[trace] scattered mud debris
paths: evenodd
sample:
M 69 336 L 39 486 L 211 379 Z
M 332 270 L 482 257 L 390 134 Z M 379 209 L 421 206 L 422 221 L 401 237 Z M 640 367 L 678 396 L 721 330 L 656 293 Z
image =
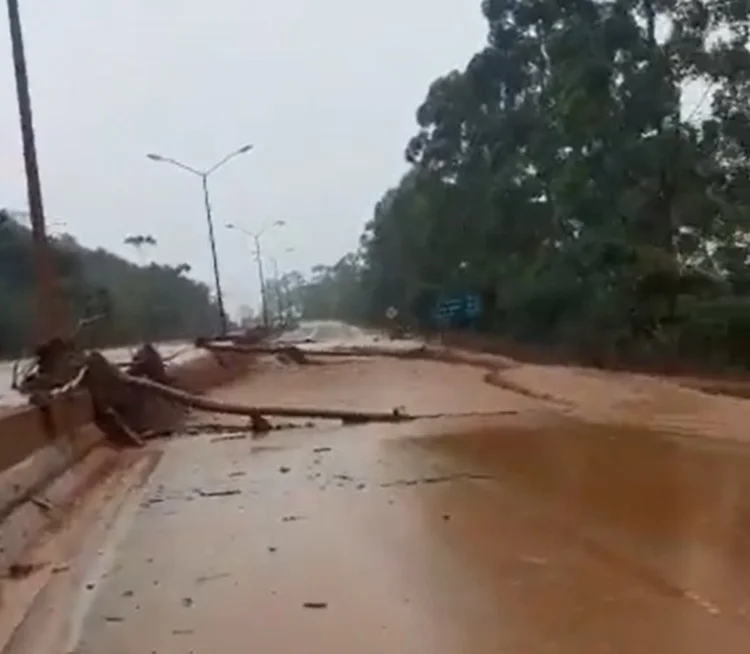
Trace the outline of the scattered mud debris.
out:
M 293 522 L 303 520 L 305 519 L 305 516 L 297 515 L 288 515 L 283 517 L 282 517 L 281 521 L 284 522 Z
M 214 581 L 222 579 L 231 577 L 232 574 L 225 572 L 208 575 L 202 575 L 196 578 L 196 584 L 201 585 Z
M 134 591 L 130 590 L 127 590 L 122 593 L 122 597 L 129 598 L 134 596 Z
M 236 495 L 241 494 L 241 490 L 237 489 L 233 489 L 215 490 L 209 491 L 198 489 L 197 492 L 200 496 L 205 498 L 214 497 L 223 497 Z
M 317 447 L 313 449 L 313 452 L 317 454 L 331 452 L 333 448 L 325 446 L 321 446 L 323 447 Z
M 200 423 L 186 426 L 179 435 L 192 436 L 199 436 L 209 434 L 217 434 L 234 435 L 240 437 L 247 437 L 249 434 L 249 429 L 240 425 L 230 425 L 219 423 Z
M 105 616 L 104 619 L 106 622 L 115 623 L 119 623 L 124 622 L 124 618 L 120 616 Z
M 273 546 L 270 546 L 267 548 L 270 553 L 274 553 L 277 551 L 277 547 Z
M 288 474 L 291 470 L 291 468 L 287 466 L 283 466 L 283 465 L 279 467 L 279 472 L 283 474 Z
M 182 598 L 181 603 L 183 607 L 188 608 L 192 607 L 194 603 L 194 601 L 190 596 Z
M 211 441 L 213 443 L 228 441 L 239 440 L 246 440 L 250 435 L 243 433 L 241 434 L 237 434 L 212 438 Z
M 46 566 L 46 563 L 14 563 L 9 566 L 7 572 L 7 578 L 15 580 L 25 579 Z
M 451 482 L 463 480 L 485 480 L 492 479 L 491 475 L 475 473 L 460 473 L 458 474 L 420 478 L 408 480 L 399 480 L 383 483 L 379 486 L 383 488 L 411 486 Z
M 236 471 L 231 473 L 227 476 L 230 478 L 236 478 L 246 476 L 247 472 L 245 471 Z
M 59 512 L 59 509 L 53 505 L 50 501 L 45 498 L 41 496 L 33 496 L 30 500 L 35 506 L 46 513 Z
M 324 609 L 328 608 L 328 602 L 304 602 L 302 607 L 309 609 Z

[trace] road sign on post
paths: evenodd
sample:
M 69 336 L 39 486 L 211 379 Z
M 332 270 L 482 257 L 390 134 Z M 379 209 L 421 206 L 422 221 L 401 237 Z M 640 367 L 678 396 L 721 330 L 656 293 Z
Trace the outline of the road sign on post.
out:
M 481 298 L 475 294 L 467 293 L 442 299 L 437 302 L 433 310 L 433 319 L 437 325 L 444 328 L 451 327 L 463 327 L 473 325 L 482 312 Z

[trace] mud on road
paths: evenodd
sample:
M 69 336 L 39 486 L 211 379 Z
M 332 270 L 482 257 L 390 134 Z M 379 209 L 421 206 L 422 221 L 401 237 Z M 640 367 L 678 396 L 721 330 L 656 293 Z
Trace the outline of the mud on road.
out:
M 101 506 L 123 503 L 99 540 L 57 573 L 9 648 L 10 652 L 263 652 L 459 653 L 747 652 L 750 644 L 750 450 L 747 446 L 750 402 L 708 395 L 653 378 L 544 366 L 516 366 L 482 357 L 466 357 L 466 363 L 376 358 L 338 359 L 319 366 L 284 365 L 269 357 L 248 378 L 211 394 L 222 400 L 372 410 L 403 406 L 410 413 L 455 413 L 461 416 L 393 425 L 341 426 L 326 422 L 304 423 L 252 439 L 239 418 L 195 416 L 195 424 L 213 426 L 149 446 L 162 455 L 148 482 L 110 494 Z

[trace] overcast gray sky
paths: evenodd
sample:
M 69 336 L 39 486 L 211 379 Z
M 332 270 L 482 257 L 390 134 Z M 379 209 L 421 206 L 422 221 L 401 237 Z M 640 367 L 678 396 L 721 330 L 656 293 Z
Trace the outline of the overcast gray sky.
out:
M 102 246 L 133 258 L 121 240 L 131 233 L 152 233 L 160 242 L 153 258 L 169 263 L 188 262 L 199 279 L 212 280 L 199 179 L 170 166 L 146 160 L 146 152 L 158 152 L 199 168 L 207 167 L 236 147 L 250 141 L 256 150 L 229 163 L 211 181 L 221 265 L 228 305 L 233 309 L 245 301 L 257 306 L 257 288 L 247 239 L 222 227 L 225 222 L 236 222 L 253 231 L 269 220 L 286 220 L 288 227 L 266 237 L 267 256 L 293 246 L 296 252 L 279 256 L 283 266 L 306 269 L 318 262 L 331 263 L 354 246 L 379 197 L 404 172 L 404 145 L 416 131 L 415 112 L 433 78 L 464 64 L 484 44 L 486 29 L 478 0 L 176 0 L 20 0 L 46 211 L 49 221 L 65 221 L 67 229 L 87 246 Z M 26 208 L 22 158 L 5 11 L 0 32 L 0 91 L 0 207 Z

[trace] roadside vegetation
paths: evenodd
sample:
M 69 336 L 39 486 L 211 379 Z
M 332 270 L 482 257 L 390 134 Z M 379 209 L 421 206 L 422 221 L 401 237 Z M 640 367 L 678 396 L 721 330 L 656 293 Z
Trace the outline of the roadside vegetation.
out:
M 528 342 L 560 347 L 594 356 L 638 360 L 679 358 L 719 367 L 750 365 L 750 50 L 750 0 L 485 0 L 481 5 L 488 24 L 488 43 L 465 66 L 434 81 L 417 113 L 418 131 L 405 149 L 410 168 L 397 185 L 384 194 L 362 236 L 360 248 L 331 267 L 318 267 L 309 280 L 291 279 L 291 293 L 307 316 L 379 321 L 392 304 L 404 320 L 421 327 L 432 327 L 431 308 L 444 295 L 472 292 L 484 299 L 479 328 Z
M 148 338 L 156 340 L 190 337 L 209 332 L 216 323 L 216 311 L 210 300 L 208 288 L 185 276 L 189 269 L 183 265 L 173 267 L 153 264 L 134 265 L 102 249 L 93 250 L 85 249 L 69 236 L 53 239 L 53 252 L 62 290 L 69 304 L 72 324 L 85 317 L 102 316 L 85 329 L 86 345 L 104 346 L 133 343 Z M 0 357 L 14 356 L 30 346 L 34 311 L 33 296 L 34 279 L 30 231 L 7 217 L 0 222 Z M 132 237 L 135 247 L 155 244 L 152 238 Z

